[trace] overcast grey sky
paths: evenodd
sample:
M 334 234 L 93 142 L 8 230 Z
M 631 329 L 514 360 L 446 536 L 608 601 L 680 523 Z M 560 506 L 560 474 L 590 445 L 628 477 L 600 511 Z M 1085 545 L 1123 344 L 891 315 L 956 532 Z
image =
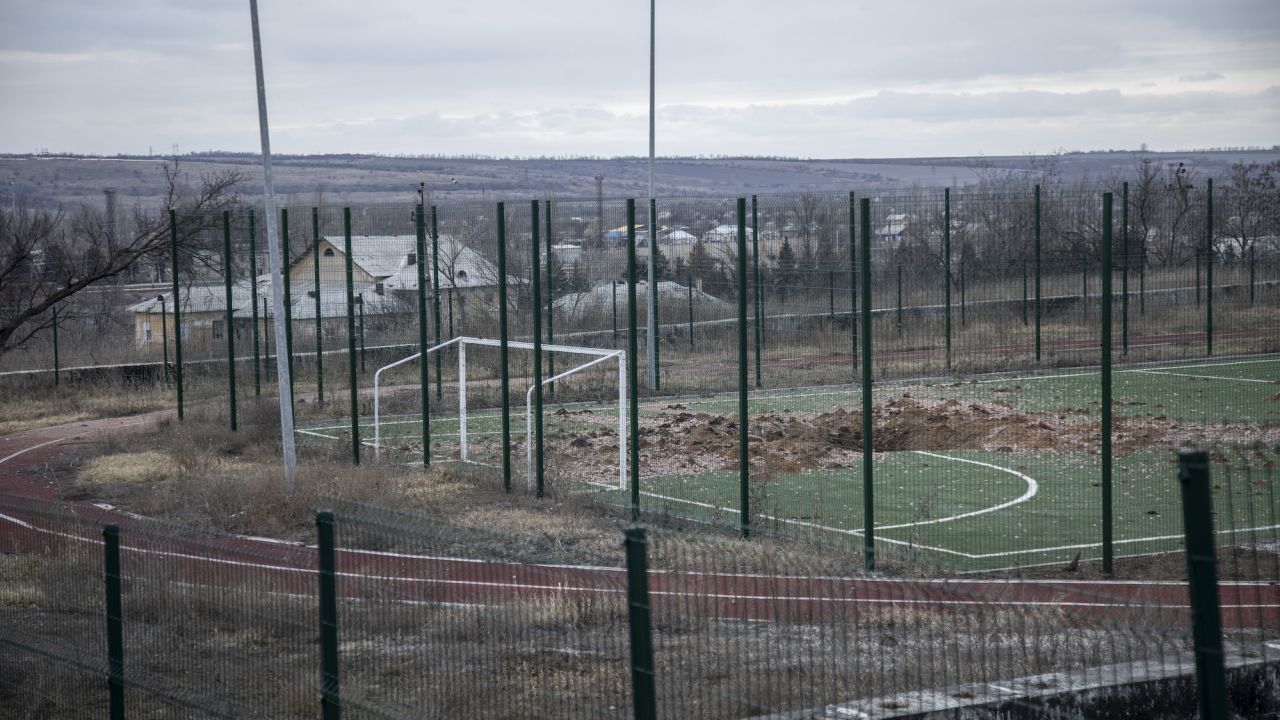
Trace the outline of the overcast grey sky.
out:
M 827 0 L 658 0 L 658 154 L 764 154 L 834 157 L 1048 153 L 1057 150 L 1149 147 L 1153 149 L 1280 144 L 1280 0 L 1055 0 Z M 643 155 L 647 153 L 648 0 L 335 1 L 260 0 L 273 149 L 279 152 L 351 152 L 512 155 Z M 248 0 L 5 0 L 0 19 L 0 151 L 148 152 L 258 149 Z

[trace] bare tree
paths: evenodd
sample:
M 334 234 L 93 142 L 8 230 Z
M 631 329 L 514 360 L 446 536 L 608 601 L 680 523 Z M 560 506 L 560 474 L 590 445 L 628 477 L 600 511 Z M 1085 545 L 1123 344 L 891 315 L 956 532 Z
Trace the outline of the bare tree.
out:
M 1244 258 L 1252 252 L 1259 238 L 1280 234 L 1280 161 L 1273 161 L 1266 164 L 1237 162 L 1231 167 L 1230 176 L 1228 214 L 1224 223 L 1227 236 L 1233 240 L 1238 257 Z
M 51 309 L 93 285 L 115 277 L 139 263 L 168 259 L 170 240 L 169 209 L 179 211 L 178 235 L 184 246 L 201 236 L 213 220 L 210 212 L 238 205 L 237 188 L 243 178 L 237 170 L 200 177 L 198 188 L 189 188 L 175 163 L 163 165 L 167 186 L 162 210 L 148 212 L 136 207 L 133 214 L 133 231 L 126 236 L 112 231 L 104 214 L 85 207 L 71 214 L 24 209 L 0 210 L 0 356 L 9 353 L 52 325 Z

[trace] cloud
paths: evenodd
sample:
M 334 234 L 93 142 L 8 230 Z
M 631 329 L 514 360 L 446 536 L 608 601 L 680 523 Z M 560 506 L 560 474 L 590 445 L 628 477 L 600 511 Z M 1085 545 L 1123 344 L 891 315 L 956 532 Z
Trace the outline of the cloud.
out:
M 936 153 L 1020 151 L 1025 145 L 1107 147 L 1129 123 L 1149 125 L 1151 145 L 1170 146 L 1200 134 L 1194 145 L 1275 144 L 1275 133 L 1257 129 L 1267 121 L 1280 127 L 1276 104 L 1259 95 L 1280 73 L 1280 4 L 1274 0 L 1220 0 L 1207 15 L 1201 0 L 1082 0 L 1067 5 L 988 0 L 948 5 L 925 0 L 879 3 L 792 0 L 782 9 L 766 0 L 702 0 L 658 6 L 659 149 L 684 153 L 751 152 L 832 156 L 863 149 L 867 138 L 875 138 L 875 152 L 898 154 L 920 148 Z M 284 151 L 462 152 L 488 154 L 636 154 L 647 150 L 647 4 L 574 0 L 491 0 L 483 5 L 450 0 L 408 9 L 397 0 L 319 1 L 301 11 L 291 3 L 263 3 L 261 12 L 273 145 Z M 258 136 L 246 6 L 202 0 L 116 0 L 9 0 L 0 29 L 0 95 L 10 110 L 0 115 L 0 152 L 41 148 L 87 152 L 137 152 L 156 147 L 253 149 Z M 1206 86 L 1230 93 L 1159 93 L 1134 90 L 1226 79 L 1230 82 Z
M 970 154 L 980 151 L 999 155 L 1049 151 L 1058 147 L 1129 147 L 1144 142 L 1163 147 L 1202 145 L 1217 141 L 1225 130 L 1234 128 L 1244 145 L 1274 143 L 1272 127 L 1280 116 L 1280 85 L 1255 93 L 1204 91 L 1169 93 L 1129 93 L 1112 89 L 1081 92 L 1015 91 L 983 93 L 904 93 L 887 91 L 850 101 L 712 106 L 689 104 L 659 106 L 657 137 L 659 154 L 792 154 L 818 157 Z M 338 151 L 482 153 L 495 155 L 578 154 L 644 154 L 647 148 L 647 115 L 591 106 L 555 106 L 524 111 L 445 116 L 438 113 L 355 122 L 300 125 L 280 129 L 276 144 L 282 151 L 305 151 L 310 148 Z
M 1207 72 L 1184 74 L 1179 77 L 1179 81 L 1185 83 L 1196 83 L 1209 82 L 1225 78 L 1224 74 L 1214 71 L 1205 71 Z

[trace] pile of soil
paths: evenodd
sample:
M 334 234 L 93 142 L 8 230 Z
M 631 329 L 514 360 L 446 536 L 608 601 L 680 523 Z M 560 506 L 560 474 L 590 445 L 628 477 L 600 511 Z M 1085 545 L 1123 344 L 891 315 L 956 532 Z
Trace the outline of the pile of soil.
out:
M 1100 449 L 1100 423 L 1086 414 L 1061 411 L 1042 413 L 1022 411 L 1000 401 L 922 400 L 906 395 L 876 406 L 873 412 L 873 448 L 874 452 L 972 450 L 1016 453 L 1042 451 L 1098 453 Z M 767 412 L 751 416 L 748 428 L 750 457 L 753 473 L 762 478 L 781 473 L 848 467 L 860 461 L 862 445 L 862 413 L 839 409 L 821 413 Z M 677 403 L 654 417 L 641 420 L 641 462 L 647 473 L 681 475 L 716 470 L 737 470 L 739 453 L 737 417 L 690 411 Z M 1119 456 L 1158 446 L 1176 447 L 1193 434 L 1202 435 L 1210 428 L 1181 426 L 1163 416 L 1119 417 L 1113 421 L 1113 452 Z M 572 445 L 579 455 L 584 449 L 600 458 L 611 459 L 606 451 L 616 451 L 616 433 L 608 428 L 550 440 Z M 1226 435 L 1238 437 L 1246 428 L 1223 427 Z

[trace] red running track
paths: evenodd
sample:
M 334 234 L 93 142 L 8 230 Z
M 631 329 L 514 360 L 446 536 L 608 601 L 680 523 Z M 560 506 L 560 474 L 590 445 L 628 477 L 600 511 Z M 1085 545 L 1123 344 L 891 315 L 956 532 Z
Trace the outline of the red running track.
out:
M 868 605 L 943 611 L 965 608 L 1041 608 L 1060 611 L 1062 622 L 1130 628 L 1184 628 L 1190 623 L 1186 584 L 1180 582 L 993 579 L 771 576 L 739 573 L 654 570 L 650 574 L 650 590 L 656 611 L 731 619 L 792 622 L 844 616 Z M 115 523 L 121 527 L 123 573 L 206 587 L 311 595 L 316 589 L 316 548 L 264 539 L 208 534 L 139 518 L 87 503 L 59 503 L 55 489 L 40 482 L 32 471 L 58 458 L 68 443 L 89 440 L 100 434 L 147 427 L 164 413 L 133 418 L 78 423 L 0 438 L 0 517 L 0 551 L 41 554 L 56 545 L 100 544 L 102 524 Z M 414 602 L 488 604 L 567 594 L 624 594 L 624 569 L 490 561 L 340 548 L 337 559 L 339 593 L 346 598 Z M 1219 585 L 1224 625 L 1231 628 L 1280 628 L 1280 584 L 1268 582 L 1224 582 Z

